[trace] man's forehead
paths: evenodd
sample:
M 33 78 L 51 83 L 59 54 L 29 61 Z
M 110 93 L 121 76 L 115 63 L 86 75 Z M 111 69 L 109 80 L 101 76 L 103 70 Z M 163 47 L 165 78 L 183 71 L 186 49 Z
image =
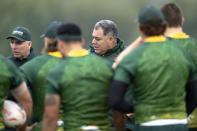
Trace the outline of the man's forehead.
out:
M 101 36 L 99 37 L 104 36 L 103 31 L 103 29 L 101 27 L 99 28 L 96 29 L 96 27 L 93 31 L 92 35 L 95 36 Z

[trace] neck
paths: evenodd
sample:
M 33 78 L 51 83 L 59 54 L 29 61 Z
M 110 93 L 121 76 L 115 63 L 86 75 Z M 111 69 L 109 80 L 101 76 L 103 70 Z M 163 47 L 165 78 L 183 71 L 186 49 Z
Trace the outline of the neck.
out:
M 19 58 L 21 60 L 27 58 L 30 54 L 30 49 L 25 55 Z
M 182 27 L 167 27 L 165 32 L 165 36 L 171 35 L 169 34 L 179 33 L 183 32 Z
M 81 45 L 82 44 L 80 44 L 74 43 L 76 44 L 71 44 L 65 45 L 65 48 L 63 54 L 64 52 L 64 56 L 68 56 L 69 52 L 73 51 L 74 50 L 78 50 L 83 49 Z

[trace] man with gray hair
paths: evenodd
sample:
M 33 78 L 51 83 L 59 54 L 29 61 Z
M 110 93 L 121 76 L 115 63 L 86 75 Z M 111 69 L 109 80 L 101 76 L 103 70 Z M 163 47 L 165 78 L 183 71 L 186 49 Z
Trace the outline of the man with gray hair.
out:
M 92 40 L 92 44 L 93 44 L 90 48 L 90 52 L 94 53 L 102 57 L 108 61 L 112 65 L 115 61 L 120 52 L 122 52 L 125 48 L 126 47 L 124 42 L 118 38 L 118 30 L 117 26 L 114 21 L 108 20 L 100 20 L 95 24 L 94 29 L 92 35 L 93 39 Z M 130 123 L 132 123 L 130 118 L 126 118 L 126 131 L 131 131 L 133 125 Z M 113 121 L 111 111 L 109 116 L 111 120 L 112 123 L 111 130 L 115 130 L 114 127 L 118 121 Z M 117 112 L 113 112 L 113 116 L 116 117 L 120 117 L 119 113 Z M 125 97 L 127 98 L 130 102 L 132 98 L 129 95 Z M 128 94 L 130 94 L 131 93 L 126 93 Z
M 92 45 L 90 50 L 91 52 L 101 56 L 108 60 L 111 64 L 112 65 L 116 58 L 119 53 L 125 49 L 125 45 L 123 41 L 121 41 L 118 37 L 118 30 L 117 26 L 113 21 L 109 20 L 100 20 L 95 24 L 94 29 L 92 35 L 93 39 L 92 40 Z

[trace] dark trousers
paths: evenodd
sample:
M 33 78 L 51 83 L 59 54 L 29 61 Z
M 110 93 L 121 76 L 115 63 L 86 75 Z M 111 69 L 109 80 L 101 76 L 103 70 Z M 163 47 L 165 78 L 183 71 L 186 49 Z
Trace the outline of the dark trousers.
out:
M 197 128 L 189 128 L 188 131 L 197 131 Z
M 1 129 L 0 131 L 16 131 L 16 129 L 12 128 L 4 128 L 6 129 Z

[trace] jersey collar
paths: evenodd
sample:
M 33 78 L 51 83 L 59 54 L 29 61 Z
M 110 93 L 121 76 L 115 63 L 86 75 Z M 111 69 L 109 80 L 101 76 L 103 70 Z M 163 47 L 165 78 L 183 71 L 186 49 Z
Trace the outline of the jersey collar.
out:
M 89 51 L 85 49 L 82 49 L 78 50 L 73 50 L 68 53 L 68 56 L 71 57 L 77 57 L 84 56 L 89 54 Z
M 60 58 L 62 58 L 63 57 L 61 53 L 58 51 L 54 51 L 56 52 L 48 52 L 49 55 L 54 56 Z
M 144 42 L 162 42 L 166 41 L 166 38 L 164 36 L 160 35 L 158 36 L 151 36 L 145 39 Z
M 172 33 L 168 35 L 168 37 L 178 39 L 184 39 L 189 38 L 189 34 L 188 36 L 186 33 L 182 32 L 180 33 Z

